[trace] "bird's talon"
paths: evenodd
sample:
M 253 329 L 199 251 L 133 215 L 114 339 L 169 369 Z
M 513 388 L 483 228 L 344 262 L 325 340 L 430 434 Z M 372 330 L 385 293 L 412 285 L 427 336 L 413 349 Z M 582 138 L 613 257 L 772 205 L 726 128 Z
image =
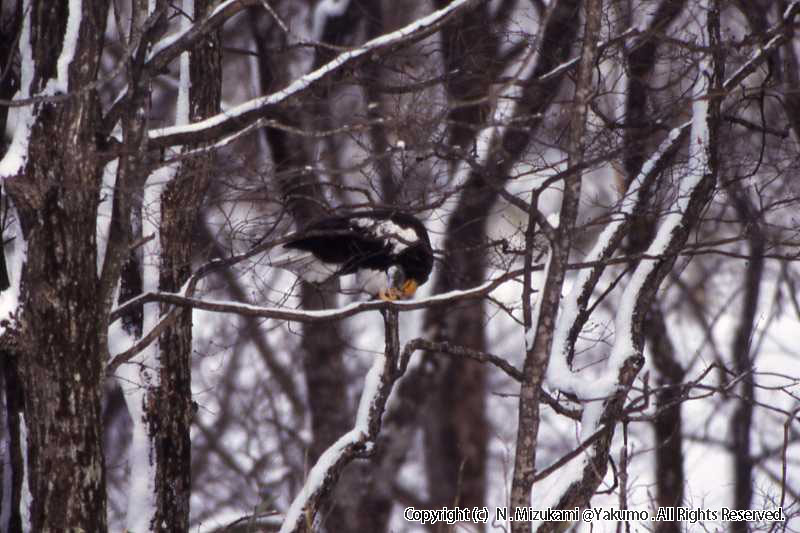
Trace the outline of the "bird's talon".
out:
M 401 292 L 397 289 L 393 287 L 388 287 L 390 288 L 380 290 L 378 295 L 381 300 L 389 302 L 393 302 L 401 298 Z

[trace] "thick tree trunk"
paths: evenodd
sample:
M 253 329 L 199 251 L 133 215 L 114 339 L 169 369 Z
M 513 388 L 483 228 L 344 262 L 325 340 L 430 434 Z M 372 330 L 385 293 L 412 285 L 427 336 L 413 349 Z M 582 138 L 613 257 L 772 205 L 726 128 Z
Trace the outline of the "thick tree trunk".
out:
M 730 427 L 734 460 L 734 504 L 737 509 L 748 509 L 752 506 L 753 492 L 753 477 L 754 461 L 752 455 L 751 433 L 753 424 L 755 395 L 754 362 L 751 347 L 751 340 L 756 328 L 758 304 L 764 268 L 765 239 L 761 225 L 761 216 L 739 183 L 728 188 L 738 215 L 745 225 L 744 231 L 747 235 L 749 261 L 746 267 L 741 315 L 732 344 L 733 364 L 737 377 L 741 377 L 738 404 L 730 422 Z M 746 522 L 732 524 L 731 530 L 737 533 L 745 533 L 749 530 Z
M 486 487 L 486 462 L 489 423 L 486 419 L 486 369 L 483 364 L 471 361 L 454 361 L 433 353 L 441 370 L 436 384 L 429 396 L 424 418 L 426 472 L 428 481 L 429 505 L 434 508 L 455 506 L 478 507 L 483 506 Z M 450 100 L 457 102 L 477 101 L 481 103 L 457 106 L 448 114 L 452 123 L 449 140 L 451 145 L 468 147 L 490 114 L 491 106 L 487 98 L 492 73 L 500 68 L 498 37 L 487 30 L 486 22 L 490 17 L 487 5 L 480 5 L 464 14 L 456 23 L 443 27 L 443 56 L 447 71 L 455 73 L 448 81 L 446 87 Z M 487 220 L 498 195 L 479 178 L 473 176 L 448 224 L 445 247 L 445 262 L 437 276 L 434 292 L 439 293 L 476 286 L 484 281 L 486 273 L 486 251 L 482 248 L 485 244 Z M 485 308 L 480 300 L 454 309 L 434 308 L 426 316 L 427 327 L 436 331 L 434 341 L 449 341 L 477 351 L 486 351 Z M 437 7 L 443 7 L 447 2 L 439 0 Z
M 658 36 L 680 15 L 686 4 L 686 0 L 664 0 L 657 7 L 647 32 L 645 32 L 641 43 L 627 56 L 628 84 L 625 106 L 625 120 L 628 127 L 624 133 L 625 149 L 623 160 L 628 182 L 634 179 L 641 168 L 647 156 L 647 145 L 655 130 L 655 125 L 648 101 L 648 96 L 651 90 L 650 77 L 656 65 L 658 47 L 661 42 Z
M 548 263 L 541 292 L 538 317 L 534 317 L 531 305 L 531 288 L 530 271 L 533 254 L 533 232 L 537 222 L 533 215 L 539 205 L 531 204 L 526 235 L 525 284 L 523 291 L 526 350 L 520 396 L 514 468 L 510 498 L 511 508 L 530 506 L 535 469 L 540 417 L 539 406 L 541 385 L 545 377 L 554 335 L 556 319 L 577 219 L 582 177 L 579 169 L 584 159 L 586 120 L 592 83 L 592 76 L 601 8 L 601 1 L 575 2 L 567 0 L 554 5 L 546 26 L 551 32 L 573 30 L 577 32 L 581 4 L 585 4 L 585 22 L 584 43 L 579 64 L 570 124 L 569 166 L 576 169 L 574 174 L 564 180 L 564 190 L 557 229 L 546 228 L 550 247 Z M 531 522 L 511 522 L 511 532 L 518 533 L 531 531 Z M 508 145 L 515 146 L 518 142 L 512 135 Z M 561 45 L 562 54 L 567 52 L 563 41 Z
M 656 502 L 657 507 L 672 507 L 684 505 L 684 485 L 686 481 L 684 470 L 683 440 L 681 402 L 684 389 L 680 387 L 686 372 L 676 360 L 674 347 L 669 337 L 664 317 L 658 305 L 655 303 L 643 325 L 644 332 L 651 351 L 653 364 L 659 372 L 658 380 L 659 390 L 656 395 L 657 414 L 653 423 L 654 427 L 656 447 L 655 452 Z M 661 521 L 653 524 L 657 533 L 680 533 L 682 524 L 678 521 Z
M 486 479 L 485 467 L 488 435 L 488 423 L 485 417 L 485 392 L 486 370 L 480 363 L 469 361 L 456 361 L 434 354 L 436 365 L 441 367 L 439 382 L 429 396 L 423 423 L 425 434 L 425 455 L 430 507 L 436 508 L 456 506 L 471 507 L 483 505 Z M 437 276 L 434 292 L 439 293 L 476 286 L 485 279 L 486 263 L 485 252 L 480 249 L 484 245 L 488 215 L 496 200 L 494 191 L 482 184 L 465 191 L 465 195 L 449 221 L 445 246 L 445 262 Z M 484 302 L 465 303 L 454 309 L 441 307 L 430 309 L 426 316 L 427 328 L 435 330 L 434 341 L 449 341 L 477 351 L 486 351 Z
M 191 453 L 190 428 L 194 411 L 191 393 L 192 315 L 189 308 L 180 313 L 175 322 L 159 339 L 159 384 L 151 395 L 148 417 L 154 447 L 156 464 L 156 512 L 154 521 L 155 531 L 188 531 L 191 487 Z M 210 156 L 202 156 L 188 160 L 182 164 L 177 176 L 166 186 L 161 198 L 160 257 L 159 290 L 167 292 L 177 292 L 190 276 L 195 239 L 193 235 L 213 170 L 214 159 Z M 189 119 L 194 121 L 203 119 L 220 111 L 221 61 L 218 35 L 213 33 L 190 51 Z M 195 17 L 203 17 L 210 3 L 206 0 L 194 0 Z
M 31 42 L 20 44 L 31 48 L 35 69 L 29 92 L 37 94 L 57 75 L 56 62 L 64 45 L 67 15 L 79 19 L 79 32 L 74 36 L 74 55 L 67 76 L 69 99 L 34 106 L 34 117 L 24 170 L 8 181 L 8 190 L 19 212 L 28 249 L 22 276 L 20 326 L 20 375 L 23 383 L 24 423 L 27 430 L 31 529 L 40 532 L 79 529 L 95 532 L 106 531 L 106 497 L 100 404 L 104 376 L 103 357 L 106 352 L 98 333 L 100 304 L 94 296 L 98 293 L 96 231 L 101 169 L 95 147 L 95 132 L 100 121 L 95 93 L 85 89 L 96 77 L 107 12 L 107 1 L 83 1 L 81 13 L 68 13 L 66 3 L 44 1 L 34 2 L 27 14 L 30 33 L 22 32 Z
M 451 74 L 445 85 L 450 99 L 460 104 L 450 111 L 448 118 L 451 122 L 449 144 L 453 146 L 469 147 L 473 142 L 479 127 L 490 118 L 492 107 L 489 95 L 494 77 L 505 65 L 499 54 L 500 46 L 500 36 L 491 30 L 492 26 L 486 23 L 492 19 L 488 3 L 482 3 L 460 17 L 455 23 L 447 25 L 442 29 L 442 52 L 445 69 Z M 449 0 L 437 0 L 436 5 L 441 9 L 448 4 Z M 464 102 L 476 102 L 465 106 Z
M 25 356 L 21 360 L 25 399 L 25 422 L 28 429 L 28 458 L 31 469 L 29 483 L 33 497 L 31 513 L 33 530 L 39 531 L 62 529 L 67 524 L 90 531 L 105 530 L 105 489 L 101 442 L 100 397 L 104 378 L 103 357 L 105 350 L 100 346 L 97 328 L 99 303 L 94 296 L 97 292 L 95 227 L 99 185 L 99 174 L 90 137 L 86 140 L 84 132 L 92 130 L 81 122 L 93 120 L 90 106 L 75 102 L 45 114 L 35 128 L 30 150 L 30 161 L 23 182 L 15 182 L 10 190 L 24 222 L 28 253 L 23 272 L 21 331 Z M 78 146 L 52 144 L 54 130 L 60 139 L 77 141 Z

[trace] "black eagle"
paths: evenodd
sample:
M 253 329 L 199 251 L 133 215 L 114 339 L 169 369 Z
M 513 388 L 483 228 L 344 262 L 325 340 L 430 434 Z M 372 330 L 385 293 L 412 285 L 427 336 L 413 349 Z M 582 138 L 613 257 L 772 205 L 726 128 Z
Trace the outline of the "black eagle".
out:
M 283 247 L 288 250 L 285 254 L 272 260 L 271 265 L 291 271 L 306 281 L 320 283 L 332 277 L 356 273 L 359 277 L 360 290 L 388 301 L 411 298 L 418 287 L 427 281 L 433 266 L 433 254 L 426 228 L 415 216 L 403 212 L 386 210 L 363 211 L 320 219 L 308 225 Z

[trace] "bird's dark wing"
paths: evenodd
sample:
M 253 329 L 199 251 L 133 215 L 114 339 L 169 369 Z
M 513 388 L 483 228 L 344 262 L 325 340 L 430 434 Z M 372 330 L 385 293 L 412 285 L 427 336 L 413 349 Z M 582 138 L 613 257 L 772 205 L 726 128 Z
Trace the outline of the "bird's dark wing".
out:
M 412 297 L 416 288 L 428 280 L 433 264 L 433 255 L 426 227 L 415 217 L 407 213 L 385 210 L 374 210 L 357 212 L 318 220 L 307 226 L 293 239 L 283 246 L 292 251 L 285 257 L 277 258 L 273 264 L 292 271 L 308 281 L 319 282 L 335 275 L 343 275 L 358 272 L 368 274 L 365 279 L 373 280 L 364 289 L 371 294 L 380 294 L 382 298 L 392 299 Z M 378 273 L 385 273 L 386 283 L 373 284 Z
M 392 246 L 386 239 L 370 230 L 370 226 L 363 222 L 365 217 L 339 216 L 320 220 L 307 226 L 297 238 L 284 245 L 286 248 L 309 251 L 321 262 L 338 265 L 338 274 L 350 274 L 361 268 L 369 268 L 375 270 L 387 270 L 393 262 Z

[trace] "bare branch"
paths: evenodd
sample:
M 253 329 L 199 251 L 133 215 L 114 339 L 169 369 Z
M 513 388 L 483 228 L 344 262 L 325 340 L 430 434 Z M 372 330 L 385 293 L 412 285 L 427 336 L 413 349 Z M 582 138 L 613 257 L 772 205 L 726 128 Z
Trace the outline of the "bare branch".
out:
M 268 114 L 278 106 L 308 91 L 325 81 L 333 74 L 349 67 L 361 60 L 372 55 L 384 53 L 397 47 L 406 45 L 423 38 L 438 29 L 453 17 L 470 8 L 480 0 L 455 0 L 451 4 L 396 31 L 371 40 L 359 47 L 343 53 L 319 68 L 299 78 L 277 93 L 253 99 L 207 119 L 185 126 L 177 126 L 150 131 L 150 147 L 165 147 L 188 144 L 198 144 L 214 141 L 222 136 L 229 135 L 247 126 Z
M 235 302 L 203 300 L 174 293 L 161 293 L 149 292 L 127 302 L 112 313 L 112 322 L 131 307 L 152 302 L 158 302 L 222 313 L 232 313 L 248 316 L 277 319 L 304 323 L 323 322 L 343 319 L 363 312 L 383 310 L 392 310 L 403 312 L 421 309 L 434 306 L 449 305 L 460 301 L 483 298 L 493 290 L 505 282 L 517 276 L 519 272 L 509 272 L 474 288 L 466 290 L 456 290 L 414 301 L 401 301 L 389 302 L 378 300 L 352 303 L 341 308 L 315 311 L 294 310 L 278 307 L 267 307 Z
M 384 314 L 385 334 L 385 353 L 376 356 L 372 366 L 366 376 L 353 429 L 341 437 L 323 453 L 309 473 L 305 484 L 288 509 L 280 533 L 287 533 L 295 531 L 315 530 L 311 526 L 322 501 L 334 487 L 343 468 L 356 457 L 370 453 L 376 441 L 381 425 L 381 418 L 394 383 L 400 375 L 397 371 L 400 350 L 398 337 L 399 327 L 398 314 L 396 310 L 386 310 Z

